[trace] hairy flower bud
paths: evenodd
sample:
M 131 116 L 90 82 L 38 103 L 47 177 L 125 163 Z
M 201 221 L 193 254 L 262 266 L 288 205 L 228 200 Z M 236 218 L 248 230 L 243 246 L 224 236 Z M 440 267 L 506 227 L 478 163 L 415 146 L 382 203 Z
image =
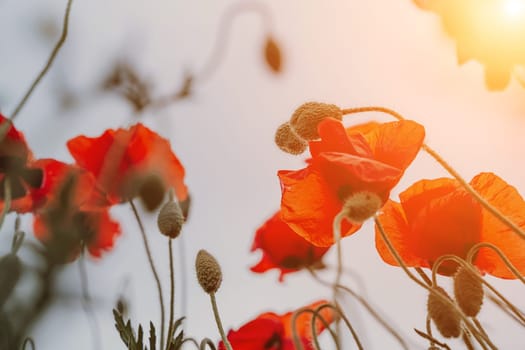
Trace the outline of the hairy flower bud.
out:
M 274 73 L 278 73 L 281 71 L 282 63 L 282 58 L 281 51 L 278 45 L 274 39 L 270 35 L 266 40 L 264 50 L 265 60 L 267 64 Z
M 460 316 L 453 306 L 445 302 L 439 297 L 433 293 L 430 293 L 428 297 L 427 306 L 427 310 L 428 314 L 435 324 L 442 336 L 446 338 L 459 337 L 461 333 L 461 320 Z M 440 287 L 433 287 L 433 290 L 452 301 L 444 289 Z
M 317 128 L 319 123 L 326 118 L 333 118 L 338 120 L 342 120 L 342 111 L 337 105 L 314 102 L 308 102 L 300 106 L 293 114 L 290 120 L 290 124 L 294 132 L 303 139 L 308 141 L 318 139 L 319 137 Z
M 278 127 L 275 136 L 275 142 L 279 148 L 283 151 L 291 154 L 296 155 L 303 153 L 306 149 L 307 145 L 306 141 L 297 136 L 293 131 L 289 123 L 285 123 Z
M 17 255 L 10 253 L 0 258 L 0 309 L 9 297 L 11 293 L 15 287 L 21 275 L 22 271 L 22 265 Z
M 184 222 L 184 217 L 181 209 L 178 203 L 172 200 L 164 204 L 161 209 L 158 215 L 157 220 L 158 227 L 160 232 L 166 236 L 172 238 L 176 238 L 180 234 L 182 226 Z
M 479 313 L 483 302 L 484 293 L 481 281 L 478 279 L 479 275 L 477 272 L 473 272 L 466 268 L 460 267 L 454 277 L 454 296 L 460 308 L 467 316 L 474 317 Z
M 380 197 L 376 193 L 365 191 L 361 191 L 363 192 L 358 192 L 347 197 L 344 202 L 343 208 L 344 212 L 345 210 L 346 218 L 350 221 L 354 223 L 360 224 L 367 220 L 367 219 L 371 217 L 381 208 L 383 203 Z
M 209 253 L 205 250 L 200 250 L 197 255 L 195 263 L 197 278 L 199 283 L 205 292 L 209 294 L 214 293 L 218 290 L 221 284 L 222 280 L 222 272 L 219 264 L 215 258 Z

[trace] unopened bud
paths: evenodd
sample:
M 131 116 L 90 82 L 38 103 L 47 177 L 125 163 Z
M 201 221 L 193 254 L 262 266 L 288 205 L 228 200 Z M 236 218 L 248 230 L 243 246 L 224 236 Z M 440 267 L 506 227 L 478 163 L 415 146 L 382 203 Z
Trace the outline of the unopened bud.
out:
M 184 222 L 184 217 L 181 209 L 178 203 L 174 201 L 169 201 L 163 205 L 158 215 L 157 220 L 158 227 L 160 232 L 166 236 L 172 238 L 176 238 L 180 234 L 182 226 Z
M 138 195 L 145 207 L 148 211 L 152 211 L 156 209 L 163 201 L 166 190 L 160 178 L 156 175 L 151 175 L 144 179 L 140 186 Z
M 267 64 L 274 73 L 278 73 L 281 71 L 282 61 L 282 57 L 280 48 L 276 42 L 273 38 L 269 36 L 266 40 L 265 45 L 264 52 L 265 56 L 265 60 Z
M 319 137 L 317 128 L 319 123 L 326 118 L 333 118 L 338 120 L 342 120 L 342 111 L 337 105 L 314 102 L 308 102 L 300 106 L 293 114 L 290 120 L 290 124 L 296 134 L 303 139 L 308 141 L 318 139 Z
M 221 284 L 222 280 L 222 272 L 219 264 L 215 258 L 205 250 L 200 250 L 197 255 L 195 264 L 197 276 L 199 283 L 205 292 L 209 294 L 214 293 L 218 290 Z
M 306 141 L 297 136 L 293 131 L 289 123 L 283 123 L 277 130 L 275 136 L 275 142 L 279 148 L 285 152 L 295 155 L 303 153 L 306 149 L 307 145 Z
M 427 303 L 427 310 L 428 314 L 435 324 L 442 336 L 446 338 L 459 337 L 461 333 L 461 319 L 459 314 L 452 305 L 444 301 L 438 296 L 431 292 L 429 295 Z M 453 301 L 442 287 L 433 287 L 433 290 L 437 293 L 439 293 L 451 301 Z
M 8 254 L 0 258 L 0 309 L 9 297 L 11 293 L 15 287 L 21 275 L 22 271 L 22 265 L 17 255 L 13 254 Z
M 343 209 L 345 212 L 347 219 L 352 222 L 358 224 L 362 223 L 372 216 L 382 207 L 383 203 L 382 199 L 375 193 L 366 191 L 361 191 L 363 192 L 358 192 L 351 195 L 346 198 L 343 205 Z
M 474 317 L 479 313 L 483 302 L 484 293 L 482 284 L 478 277 L 480 277 L 478 273 L 470 271 L 468 268 L 461 267 L 459 269 L 454 277 L 454 293 L 456 301 L 461 309 L 467 316 Z

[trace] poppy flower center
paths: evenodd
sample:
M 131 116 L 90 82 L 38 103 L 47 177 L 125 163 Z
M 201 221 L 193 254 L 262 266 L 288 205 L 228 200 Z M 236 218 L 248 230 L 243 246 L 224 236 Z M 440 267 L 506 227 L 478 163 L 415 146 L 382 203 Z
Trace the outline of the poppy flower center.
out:
M 0 156 L 0 174 L 3 174 L 3 178 L 0 182 L 0 198 L 5 199 L 5 182 L 8 178 L 10 182 L 11 198 L 13 199 L 17 199 L 26 195 L 28 187 L 36 189 L 41 186 L 43 178 L 43 171 L 40 169 L 33 169 L 25 167 L 25 161 L 22 157 Z
M 376 194 L 372 192 L 366 191 L 362 191 L 353 194 L 347 197 L 344 202 L 343 207 L 343 211 L 345 212 L 346 218 L 352 222 L 359 224 L 363 223 L 365 221 L 372 216 L 382 207 L 383 203 L 382 199 Z

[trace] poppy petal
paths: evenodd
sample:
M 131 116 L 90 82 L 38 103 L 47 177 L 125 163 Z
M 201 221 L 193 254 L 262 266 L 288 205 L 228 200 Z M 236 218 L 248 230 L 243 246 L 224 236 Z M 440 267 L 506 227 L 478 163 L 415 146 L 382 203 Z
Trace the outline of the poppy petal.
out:
M 520 227 L 525 230 L 525 202 L 516 189 L 494 174 L 490 173 L 481 173 L 472 179 L 470 183 L 475 190 L 492 205 Z M 521 273 L 523 276 L 525 273 L 525 241 L 516 234 L 498 219 L 485 209 L 482 209 L 482 236 L 481 241 L 493 244 L 503 251 L 506 256 Z M 486 248 L 480 249 L 476 258 L 475 263 L 481 270 L 499 278 L 512 279 L 516 278 L 512 273 L 504 264 L 496 253 L 490 249 Z

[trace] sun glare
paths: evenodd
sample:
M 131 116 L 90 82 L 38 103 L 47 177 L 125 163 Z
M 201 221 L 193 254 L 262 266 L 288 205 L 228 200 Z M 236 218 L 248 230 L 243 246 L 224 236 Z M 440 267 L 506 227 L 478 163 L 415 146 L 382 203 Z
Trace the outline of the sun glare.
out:
M 503 9 L 507 17 L 514 19 L 522 16 L 525 15 L 525 0 L 503 0 Z

